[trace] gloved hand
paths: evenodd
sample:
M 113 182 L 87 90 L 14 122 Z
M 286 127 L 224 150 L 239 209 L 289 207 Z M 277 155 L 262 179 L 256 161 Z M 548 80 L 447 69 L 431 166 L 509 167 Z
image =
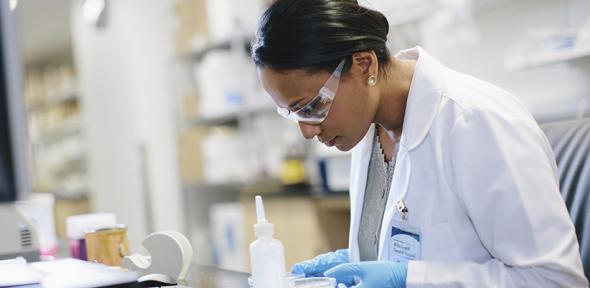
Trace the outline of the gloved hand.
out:
M 305 274 L 305 277 L 319 277 L 323 276 L 324 272 L 328 270 L 341 264 L 348 263 L 349 261 L 349 254 L 348 249 L 342 249 L 334 252 L 331 252 L 319 255 L 312 259 L 295 264 L 292 268 L 291 273 L 296 274 Z
M 407 268 L 407 263 L 401 263 L 386 261 L 370 261 L 364 262 L 343 264 L 329 270 L 323 274 L 327 277 L 335 277 L 338 283 L 343 283 L 349 286 L 349 283 L 354 283 L 356 278 L 361 281 L 357 286 L 352 286 L 358 288 L 373 288 L 377 287 L 382 288 L 406 288 Z

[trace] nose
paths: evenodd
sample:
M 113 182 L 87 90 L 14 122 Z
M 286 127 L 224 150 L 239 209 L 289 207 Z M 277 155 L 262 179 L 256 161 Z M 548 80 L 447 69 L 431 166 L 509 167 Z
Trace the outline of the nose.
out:
M 309 124 L 300 122 L 299 125 L 300 130 L 304 138 L 309 140 L 313 138 L 321 133 L 321 129 L 320 125 Z

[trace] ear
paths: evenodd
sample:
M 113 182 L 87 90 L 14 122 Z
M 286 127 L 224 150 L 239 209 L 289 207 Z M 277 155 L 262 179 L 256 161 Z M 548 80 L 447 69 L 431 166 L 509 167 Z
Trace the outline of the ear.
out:
M 372 51 L 365 51 L 361 52 L 357 52 L 352 54 L 352 61 L 351 74 L 359 76 L 365 79 L 370 76 L 378 76 L 378 60 L 376 54 Z

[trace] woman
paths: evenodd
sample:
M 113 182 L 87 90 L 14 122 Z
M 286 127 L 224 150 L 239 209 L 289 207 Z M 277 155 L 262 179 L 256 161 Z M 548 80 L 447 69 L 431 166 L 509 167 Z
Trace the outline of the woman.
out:
M 516 97 L 495 86 L 444 67 L 419 47 L 404 51 L 392 58 L 386 46 L 388 22 L 381 13 L 361 7 L 353 0 L 277 0 L 263 14 L 252 54 L 263 86 L 276 102 L 280 114 L 297 122 L 304 137 L 308 139 L 316 138 L 327 146 L 333 146 L 342 151 L 353 149 L 350 186 L 351 216 L 349 248 L 322 255 L 294 266 L 293 272 L 334 277 L 341 283 L 365 287 L 588 287 L 582 268 L 575 231 L 559 193 L 555 162 L 548 142 L 536 123 Z

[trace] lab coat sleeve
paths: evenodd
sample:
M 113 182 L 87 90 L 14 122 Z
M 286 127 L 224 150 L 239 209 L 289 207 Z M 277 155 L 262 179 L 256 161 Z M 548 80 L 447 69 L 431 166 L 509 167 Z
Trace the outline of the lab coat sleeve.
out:
M 583 272 L 576 235 L 564 203 L 560 196 L 552 153 L 544 135 L 533 120 L 521 115 L 502 114 L 472 109 L 464 111 L 457 119 L 450 135 L 448 158 L 451 169 L 449 184 L 461 201 L 470 220 L 493 260 L 481 263 L 466 262 L 411 261 L 409 265 L 407 287 L 589 287 Z

